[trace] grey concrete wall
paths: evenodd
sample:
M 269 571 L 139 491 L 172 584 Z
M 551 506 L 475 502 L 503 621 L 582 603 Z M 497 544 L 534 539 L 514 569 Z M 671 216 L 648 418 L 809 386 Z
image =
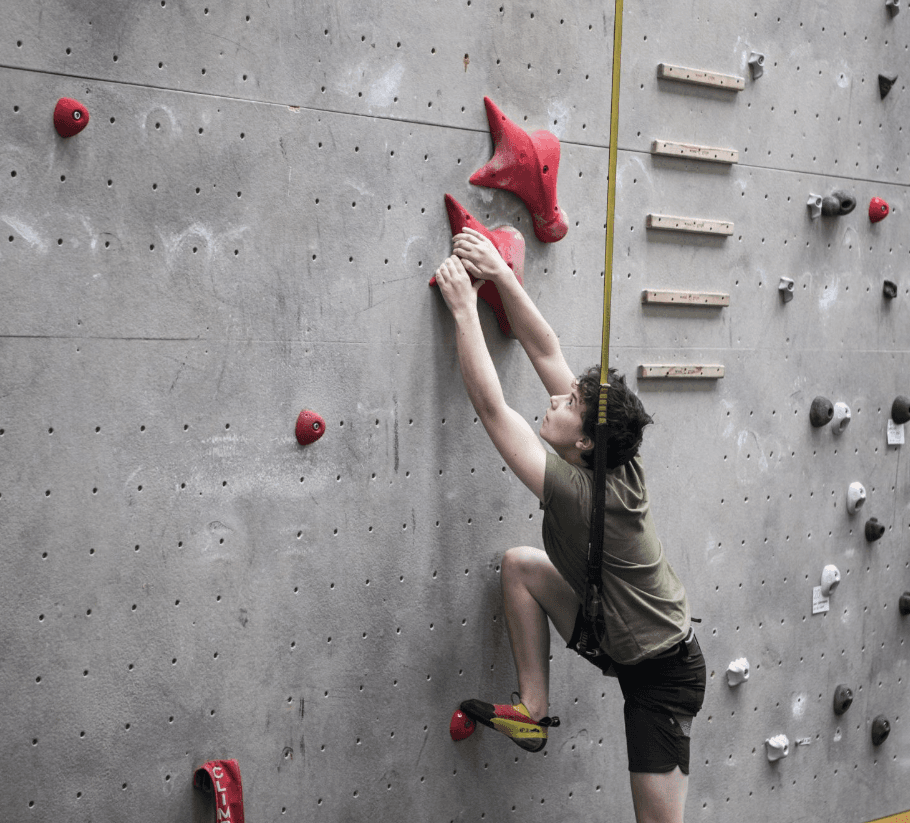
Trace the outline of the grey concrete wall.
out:
M 463 697 L 506 700 L 515 683 L 498 591 L 498 558 L 509 545 L 540 543 L 537 502 L 504 467 L 475 419 L 457 374 L 451 318 L 427 280 L 449 246 L 443 194 L 449 192 L 486 224 L 513 223 L 528 241 L 527 284 L 579 370 L 599 359 L 613 5 L 584 3 L 215 3 L 156 0 L 146 3 L 14 3 L 6 11 L 0 46 L 0 374 L 0 539 L 3 553 L 2 805 L 9 820 L 208 820 L 212 812 L 190 785 L 191 770 L 209 758 L 237 757 L 243 774 L 248 820 L 631 820 L 619 688 L 554 644 L 552 710 L 564 719 L 543 756 L 529 756 L 486 729 L 457 745 L 448 738 L 448 717 Z M 909 586 L 910 486 L 901 447 L 886 446 L 885 427 L 893 396 L 910 392 L 906 215 L 909 13 L 892 18 L 883 4 L 843 0 L 835 4 L 626 4 L 611 349 L 656 418 L 643 447 L 662 541 L 689 591 L 710 669 L 705 709 L 695 722 L 689 820 L 868 820 L 908 808 L 907 627 L 896 600 Z M 560 244 L 538 244 L 525 209 L 511 194 L 470 187 L 467 177 L 491 156 L 483 95 L 528 129 L 549 128 L 563 141 L 558 194 L 571 228 Z M 485 330 L 510 402 L 533 422 L 547 399 L 519 349 L 484 311 Z M 649 211 L 734 221 L 733 237 L 701 239 L 646 230 Z M 654 138 L 737 148 L 741 161 L 730 168 L 651 157 Z M 656 79 L 660 61 L 745 76 L 743 92 L 710 91 Z M 634 380 L 637 365 L 650 362 L 723 363 L 724 379 L 700 383 Z M 728 309 L 642 308 L 643 288 L 725 291 Z M 850 404 L 854 419 L 842 436 L 808 426 L 808 406 L 817 393 Z M 87 130 L 65 142 L 54 133 L 50 115 L 59 96 L 79 98 L 92 113 Z M 811 221 L 805 198 L 837 188 L 852 190 L 860 205 L 843 219 Z M 306 406 L 325 416 L 327 435 L 304 450 L 293 439 L 294 418 Z M 829 562 L 844 576 L 826 615 L 812 615 L 812 588 Z M 777 733 L 811 741 L 774 766 L 766 760 L 763 740 Z M 750 681 L 731 691 L 723 672 L 740 655 L 753 664 Z M 870 494 L 862 513 L 846 515 L 846 487 L 858 479 Z M 856 702 L 841 719 L 830 710 L 836 684 L 852 686 Z M 893 214 L 873 227 L 864 213 L 871 196 L 886 198 Z M 881 712 L 892 720 L 891 738 L 874 749 L 869 724 Z M 879 543 L 867 545 L 861 526 L 873 514 L 889 528 Z M 752 82 L 746 62 L 752 49 L 766 53 L 766 75 Z M 781 274 L 795 279 L 795 300 L 783 305 L 776 289 Z M 898 73 L 898 85 L 880 101 L 877 73 Z M 884 277 L 899 283 L 896 301 L 881 298 Z

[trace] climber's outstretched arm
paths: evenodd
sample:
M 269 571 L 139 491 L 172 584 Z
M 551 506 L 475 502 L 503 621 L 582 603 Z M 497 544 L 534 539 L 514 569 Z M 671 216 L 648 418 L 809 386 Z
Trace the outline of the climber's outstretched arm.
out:
M 467 272 L 475 277 L 494 282 L 501 297 L 513 331 L 526 352 L 549 395 L 567 395 L 575 378 L 564 357 L 557 336 L 490 240 L 479 232 L 465 227 L 453 240 L 453 253 L 461 259 Z
M 481 282 L 472 284 L 463 264 L 456 255 L 446 259 L 436 272 L 436 281 L 455 320 L 458 357 L 464 383 L 472 403 L 493 443 L 511 470 L 538 498 L 542 499 L 546 457 L 546 451 L 529 424 L 515 411 L 506 404 L 499 379 L 485 342 L 477 311 L 477 292 Z

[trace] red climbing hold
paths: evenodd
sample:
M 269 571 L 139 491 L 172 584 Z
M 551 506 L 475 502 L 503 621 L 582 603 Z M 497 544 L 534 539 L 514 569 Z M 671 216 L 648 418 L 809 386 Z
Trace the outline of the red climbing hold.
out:
M 216 820 L 228 820 L 232 823 L 245 823 L 242 783 L 238 761 L 235 759 L 210 761 L 194 771 L 193 786 L 201 791 L 214 796 Z
M 471 176 L 470 183 L 511 191 L 520 197 L 533 216 L 535 236 L 542 242 L 555 242 L 564 237 L 568 230 L 567 217 L 557 203 L 557 178 L 560 156 L 560 141 L 549 131 L 541 130 L 529 134 L 507 118 L 489 98 L 484 98 L 492 138 L 494 143 L 494 157 Z
M 475 722 L 460 710 L 456 710 L 451 718 L 450 727 L 450 735 L 454 741 L 464 740 L 472 734 L 476 727 Z
M 481 233 L 491 241 L 506 263 L 514 272 L 519 282 L 523 286 L 523 272 L 525 248 L 524 238 L 518 230 L 509 226 L 501 226 L 491 231 L 484 226 L 450 195 L 446 194 L 445 201 L 453 236 L 461 232 L 464 227 L 471 228 Z M 493 310 L 503 334 L 507 335 L 511 334 L 511 327 L 498 291 L 492 282 L 486 280 L 478 292 L 478 296 L 489 304 Z M 430 281 L 431 287 L 437 283 L 434 276 Z M 473 283 L 477 278 L 471 276 Z
M 873 197 L 870 202 L 869 209 L 869 217 L 871 222 L 876 223 L 887 217 L 890 211 L 889 205 L 882 199 L 877 197 Z
M 315 412 L 310 410 L 304 409 L 300 413 L 297 419 L 295 431 L 297 440 L 300 445 L 307 445 L 312 443 L 319 439 L 324 433 L 326 427 L 323 418 Z
M 89 113 L 85 106 L 77 101 L 69 98 L 60 98 L 56 105 L 53 117 L 54 125 L 59 135 L 64 138 L 73 136 L 83 130 L 89 122 Z

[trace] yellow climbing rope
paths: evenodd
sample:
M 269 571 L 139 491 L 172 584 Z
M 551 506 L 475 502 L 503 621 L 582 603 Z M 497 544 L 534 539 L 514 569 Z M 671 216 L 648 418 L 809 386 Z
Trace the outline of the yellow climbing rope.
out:
M 606 631 L 601 572 L 605 510 L 605 491 L 608 460 L 607 447 L 607 401 L 609 366 L 609 348 L 612 287 L 612 268 L 615 209 L 618 128 L 623 5 L 622 0 L 615 0 L 614 31 L 610 126 L 607 221 L 605 247 L 604 294 L 601 370 L 598 405 L 598 420 L 595 432 L 594 498 L 589 541 L 585 591 L 584 612 L 594 630 L 596 646 L 602 642 Z
M 607 214 L 605 251 L 603 322 L 601 368 L 598 424 L 606 424 L 606 405 L 609 362 L 610 319 L 611 311 L 613 247 L 615 214 L 616 178 L 620 84 L 620 70 L 622 35 L 623 0 L 616 0 L 615 4 L 610 123 Z

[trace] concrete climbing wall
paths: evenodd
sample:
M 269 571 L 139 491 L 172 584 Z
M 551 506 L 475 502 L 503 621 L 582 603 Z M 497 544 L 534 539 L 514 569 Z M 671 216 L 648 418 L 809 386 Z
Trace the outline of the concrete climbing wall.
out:
M 450 193 L 488 226 L 510 222 L 526 234 L 527 284 L 579 370 L 599 359 L 613 4 L 533 3 L 270 3 L 156 0 L 146 3 L 17 3 L 6 11 L 0 46 L 0 369 L 0 536 L 3 560 L 2 805 L 10 820 L 211 819 L 210 801 L 190 787 L 193 768 L 214 757 L 240 760 L 248 820 L 546 820 L 631 819 L 619 689 L 554 643 L 552 704 L 564 721 L 543 756 L 528 756 L 486 729 L 455 745 L 447 730 L 450 713 L 465 696 L 504 700 L 515 684 L 498 591 L 498 558 L 509 545 L 540 543 L 538 505 L 502 464 L 476 420 L 460 384 L 448 311 L 426 282 L 449 247 L 443 193 Z M 896 604 L 909 583 L 910 486 L 900 447 L 885 443 L 891 400 L 908 393 L 907 91 L 910 14 L 893 16 L 882 3 L 841 0 L 835 4 L 626 4 L 614 278 L 613 355 L 657 419 L 644 448 L 660 535 L 691 596 L 710 670 L 706 704 L 695 724 L 689 820 L 867 820 L 907 809 L 906 622 Z M 558 194 L 571 226 L 563 242 L 541 246 L 518 199 L 466 182 L 491 155 L 483 95 L 528 129 L 549 128 L 563 141 Z M 534 422 L 547 401 L 529 365 L 485 310 L 484 327 L 510 402 Z M 648 213 L 733 222 L 732 236 L 714 237 L 646 229 Z M 654 139 L 737 150 L 735 165 L 653 156 Z M 657 78 L 660 62 L 745 78 L 740 92 Z M 854 418 L 842 435 L 809 426 L 808 407 L 816 394 L 849 404 Z M 644 289 L 728 293 L 729 307 L 641 305 Z M 637 379 L 641 364 L 724 365 L 720 380 Z M 58 97 L 78 98 L 92 114 L 86 130 L 64 141 L 50 118 Z M 843 187 L 859 200 L 852 215 L 812 220 L 805 200 Z M 304 450 L 293 439 L 294 418 L 305 406 L 326 418 L 326 436 Z M 827 613 L 812 614 L 812 590 L 829 562 L 843 575 Z M 751 679 L 732 690 L 723 675 L 729 661 L 748 657 Z M 856 480 L 868 490 L 864 509 L 848 516 L 845 491 Z M 830 707 L 838 683 L 854 689 L 854 704 L 841 718 Z M 763 741 L 788 734 L 790 756 L 770 764 Z M 890 217 L 872 226 L 865 212 L 872 195 L 890 203 Z M 884 713 L 892 735 L 874 748 L 870 722 Z M 869 515 L 888 527 L 874 545 L 862 536 Z M 752 50 L 765 53 L 764 76 L 752 80 L 747 61 Z M 899 75 L 888 97 L 879 99 L 878 73 Z M 793 301 L 780 299 L 779 277 L 794 280 Z M 881 296 L 884 278 L 899 286 L 893 302 Z

